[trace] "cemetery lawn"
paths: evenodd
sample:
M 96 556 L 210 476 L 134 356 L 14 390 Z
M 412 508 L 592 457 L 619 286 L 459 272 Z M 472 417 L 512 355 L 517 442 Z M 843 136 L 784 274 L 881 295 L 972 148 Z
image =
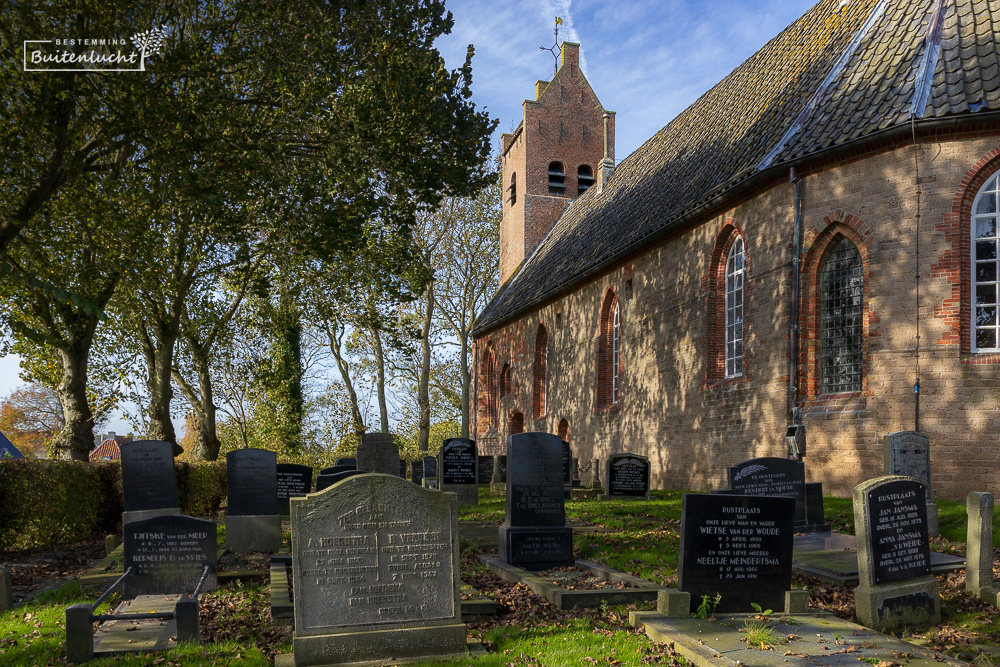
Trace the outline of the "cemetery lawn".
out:
M 627 667 L 655 664 L 686 665 L 671 646 L 654 643 L 628 626 L 628 606 L 560 611 L 530 592 L 525 586 L 505 584 L 489 573 L 470 544 L 462 544 L 462 578 L 497 602 L 498 615 L 490 620 L 469 623 L 470 634 L 482 640 L 490 652 L 482 656 L 453 662 L 454 667 L 556 666 L 609 664 Z M 574 536 L 574 554 L 667 587 L 676 587 L 682 491 L 653 491 L 653 501 L 605 501 L 582 499 L 567 503 L 567 520 L 580 533 Z M 202 644 L 186 645 L 168 652 L 104 658 L 92 662 L 93 667 L 155 665 L 171 667 L 202 665 L 272 665 L 274 653 L 291 653 L 291 629 L 271 625 L 268 583 L 242 584 L 233 582 L 202 598 Z M 0 614 L 0 664 L 14 666 L 65 665 L 65 607 L 80 602 L 92 602 L 97 594 L 82 594 L 76 581 L 68 581 L 32 601 Z M 964 572 L 940 577 L 944 624 L 907 638 L 927 647 L 970 660 L 985 646 L 1000 647 L 1000 625 L 995 622 L 997 610 L 964 594 Z M 932 543 L 934 549 L 964 551 L 965 504 L 960 502 L 938 501 L 943 538 Z M 793 585 L 809 587 L 813 605 L 849 618 L 853 616 L 853 591 L 796 577 Z M 482 492 L 478 506 L 460 509 L 460 519 L 499 525 L 504 519 L 504 500 Z M 824 497 L 827 520 L 842 532 L 854 532 L 851 499 Z M 653 608 L 652 602 L 638 608 Z

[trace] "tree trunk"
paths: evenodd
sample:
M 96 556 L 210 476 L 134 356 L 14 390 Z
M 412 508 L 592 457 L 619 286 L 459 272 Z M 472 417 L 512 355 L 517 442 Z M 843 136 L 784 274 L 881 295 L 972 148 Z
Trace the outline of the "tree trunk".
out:
M 192 454 L 195 460 L 217 461 L 221 445 L 217 435 L 217 409 L 214 403 L 214 394 L 207 351 L 196 344 L 190 337 L 185 337 L 192 352 L 192 363 L 198 377 L 199 390 L 197 394 L 176 369 L 172 375 L 191 405 L 197 419 L 198 429 L 196 441 Z M 244 443 L 246 447 L 246 438 L 244 434 Z
M 418 451 L 428 451 L 429 447 L 430 425 L 430 405 L 428 385 L 429 385 L 431 356 L 430 331 L 433 313 L 434 300 L 433 295 L 433 282 L 429 282 L 425 293 L 426 303 L 421 333 L 421 364 L 417 395 L 419 415 L 418 426 Z
M 381 333 L 378 329 L 372 328 L 369 331 L 372 338 L 372 345 L 375 358 L 377 374 L 377 392 L 380 414 L 380 424 L 382 433 L 389 433 L 389 426 L 386 393 L 385 392 L 385 361 L 381 337 Z
M 290 296 L 282 297 L 276 317 L 276 334 L 275 348 L 272 355 L 273 368 L 276 375 L 273 397 L 280 420 L 277 436 L 281 441 L 286 452 L 297 453 L 301 448 L 301 436 L 304 413 L 304 405 L 302 389 L 302 377 L 301 340 L 302 330 L 299 309 Z
M 335 329 L 331 327 L 329 323 L 324 323 L 330 350 L 334 357 L 349 396 L 355 432 L 359 437 L 366 432 L 366 426 L 360 410 L 357 394 L 350 376 L 350 366 L 348 360 L 343 356 L 341 347 L 343 331 L 339 329 L 335 334 Z
M 152 349 L 146 349 L 145 354 L 147 361 L 147 389 L 151 395 L 148 409 L 149 423 L 147 433 L 148 439 L 165 441 L 171 443 L 174 457 L 178 456 L 184 450 L 178 444 L 170 412 L 170 407 L 173 396 L 171 377 L 174 348 L 178 333 L 179 317 L 175 317 L 169 322 L 154 322 L 152 327 L 156 338 L 150 342 Z
M 93 417 L 87 396 L 87 372 L 90 348 L 96 323 L 84 338 L 68 349 L 61 348 L 57 350 L 63 369 L 61 380 L 56 390 L 63 412 L 65 424 L 61 432 L 53 438 L 51 446 L 55 458 L 84 461 L 89 460 L 89 454 L 94 449 Z
M 461 406 L 461 438 L 470 438 L 470 406 L 471 374 L 469 360 L 469 337 L 468 333 L 464 332 L 460 337 L 461 350 L 460 357 L 461 393 L 462 397 Z

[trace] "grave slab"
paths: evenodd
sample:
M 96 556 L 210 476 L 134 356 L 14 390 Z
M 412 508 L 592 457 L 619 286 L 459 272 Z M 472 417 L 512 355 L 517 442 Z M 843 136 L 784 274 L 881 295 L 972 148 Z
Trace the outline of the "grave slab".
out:
M 444 441 L 440 450 L 438 471 L 439 473 L 438 488 L 445 492 L 455 493 L 460 507 L 475 506 L 478 502 L 477 467 L 477 454 L 475 441 L 463 438 L 453 438 Z
M 648 500 L 650 496 L 650 465 L 648 457 L 629 453 L 619 453 L 609 457 L 606 463 L 606 493 L 601 496 L 601 500 L 624 499 Z
M 313 468 L 309 466 L 285 463 L 276 465 L 277 496 L 279 514 L 287 517 L 290 513 L 289 498 L 294 497 L 301 497 L 312 491 Z
M 399 468 L 399 449 L 392 439 L 392 435 L 383 433 L 364 433 L 358 448 L 355 467 L 373 473 L 382 473 L 397 476 Z
M 930 459 L 930 442 L 928 436 L 918 431 L 900 431 L 885 435 L 883 439 L 884 476 L 906 476 L 918 479 L 924 484 L 928 535 L 935 536 L 939 534 L 938 508 L 933 501 Z
M 171 444 L 161 441 L 142 440 L 128 443 L 124 443 L 120 446 L 121 456 L 123 507 L 122 523 L 143 520 L 151 517 L 172 514 L 180 514 Z
M 266 450 L 249 448 L 228 452 L 227 457 L 227 510 L 225 519 L 227 548 L 236 553 L 273 552 L 281 548 L 281 521 L 278 509 L 276 453 Z

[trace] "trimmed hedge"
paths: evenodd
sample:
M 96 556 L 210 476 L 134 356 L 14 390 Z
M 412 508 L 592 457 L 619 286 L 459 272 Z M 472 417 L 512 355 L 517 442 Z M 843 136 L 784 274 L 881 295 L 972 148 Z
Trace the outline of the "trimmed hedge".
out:
M 101 533 L 120 533 L 123 507 L 120 464 L 116 462 L 93 463 L 61 460 L 5 459 L 0 462 L 0 550 L 44 548 L 73 543 Z M 224 462 L 193 463 L 175 462 L 175 467 L 181 512 L 195 516 L 209 516 L 217 513 L 226 495 L 226 475 Z

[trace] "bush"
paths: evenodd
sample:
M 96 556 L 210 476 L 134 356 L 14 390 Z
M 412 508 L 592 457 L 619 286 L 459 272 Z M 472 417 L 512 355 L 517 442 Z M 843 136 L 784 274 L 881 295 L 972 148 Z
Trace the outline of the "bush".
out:
M 120 533 L 123 507 L 120 462 L 93 463 L 73 461 L 28 459 L 0 460 L 0 545 L 5 549 L 28 549 L 53 547 L 79 541 L 97 534 Z M 217 512 L 226 496 L 226 474 L 224 462 L 175 463 L 179 502 L 182 512 L 194 516 L 210 516 Z

